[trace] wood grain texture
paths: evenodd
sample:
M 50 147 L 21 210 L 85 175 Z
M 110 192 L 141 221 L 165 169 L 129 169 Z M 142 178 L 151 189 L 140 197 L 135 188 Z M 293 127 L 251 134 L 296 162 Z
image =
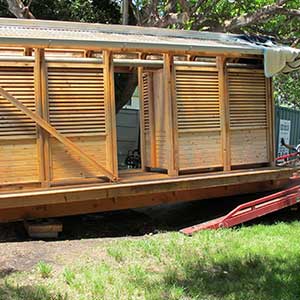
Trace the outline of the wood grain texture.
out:
M 51 144 L 52 172 L 52 180 L 64 179 L 73 178 L 87 178 L 98 177 L 104 174 L 98 170 L 92 165 L 80 158 L 80 156 L 64 147 L 61 143 L 54 139 L 51 139 L 50 146 Z M 69 137 L 73 143 L 74 143 L 78 146 L 95 160 L 104 166 L 106 166 L 107 162 L 106 157 L 106 141 L 105 137 L 98 135 L 95 136 Z
M 216 131 L 209 132 L 189 132 L 179 133 L 179 165 L 180 169 L 196 169 L 218 167 L 222 167 L 221 142 L 221 137 L 220 132 Z
M 232 165 L 241 165 L 257 163 L 268 163 L 268 152 L 267 133 L 267 129 L 247 129 L 243 130 L 231 130 L 231 147 Z
M 72 203 L 38 205 L 30 207 L 22 207 L 18 209 L 0 209 L 0 222 L 8 222 L 40 218 L 59 217 L 69 215 L 77 215 L 85 213 L 91 213 L 140 207 L 157 205 L 162 203 L 165 204 L 169 204 L 179 202 L 189 201 L 228 196 L 267 191 L 277 189 L 287 184 L 287 180 L 281 180 L 277 181 L 267 181 L 256 183 L 252 183 L 224 186 L 224 187 L 193 190 L 154 194 L 145 196 L 131 197 L 109 198 L 98 200 L 91 200 Z
M 38 166 L 37 147 L 35 139 L 18 139 L 14 140 L 10 140 L 8 141 L 0 140 L 0 184 L 3 184 L 15 182 L 38 181 L 39 179 Z

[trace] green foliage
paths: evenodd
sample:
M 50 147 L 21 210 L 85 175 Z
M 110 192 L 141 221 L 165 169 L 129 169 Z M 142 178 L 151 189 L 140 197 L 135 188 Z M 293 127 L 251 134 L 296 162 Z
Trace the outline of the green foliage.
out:
M 39 19 L 58 20 L 70 21 L 87 22 L 110 23 L 119 23 L 121 17 L 120 8 L 117 2 L 108 0 L 45 0 L 41 1 L 33 0 L 30 6 L 30 9 L 34 16 Z M 0 16 L 5 17 L 12 17 L 7 8 L 7 0 L 0 0 Z
M 42 261 L 40 261 L 37 265 L 37 269 L 40 274 L 42 278 L 46 278 L 50 277 L 53 269 L 52 266 Z
M 75 278 L 75 273 L 69 269 L 67 268 L 66 268 L 63 273 L 63 278 L 64 276 L 65 282 L 69 285 L 70 285 L 74 282 Z
M 300 71 L 295 71 L 287 75 L 281 74 L 274 77 L 274 92 L 276 104 L 293 108 L 298 109 L 300 109 Z

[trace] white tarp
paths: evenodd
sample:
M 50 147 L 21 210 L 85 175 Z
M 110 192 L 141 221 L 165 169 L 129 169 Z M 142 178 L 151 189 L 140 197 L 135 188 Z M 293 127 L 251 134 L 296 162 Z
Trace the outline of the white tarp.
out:
M 300 49 L 290 47 L 280 46 L 275 47 L 264 47 L 264 69 L 266 77 L 271 77 L 276 74 L 281 73 L 288 73 L 295 70 L 300 69 Z

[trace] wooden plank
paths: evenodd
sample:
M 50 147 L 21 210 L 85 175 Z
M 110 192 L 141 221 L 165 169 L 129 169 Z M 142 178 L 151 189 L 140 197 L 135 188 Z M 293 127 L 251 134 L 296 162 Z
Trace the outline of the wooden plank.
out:
M 268 155 L 268 159 L 271 167 L 275 165 L 275 129 L 274 131 L 275 123 L 274 124 L 275 107 L 273 97 L 272 83 L 272 79 L 270 78 L 266 78 L 266 93 L 267 111 L 266 109 L 267 115 L 267 128 L 268 126 L 267 135 Z
M 221 131 L 222 149 L 222 154 L 223 166 L 225 172 L 231 170 L 231 156 L 230 133 L 230 114 L 229 105 L 228 86 L 227 82 L 228 78 L 226 63 L 226 58 L 222 56 L 218 56 L 217 59 L 218 74 L 219 80 L 219 90 L 220 112 Z
M 179 172 L 178 159 L 178 149 L 177 114 L 176 91 L 175 83 L 176 79 L 174 61 L 173 56 L 169 53 L 163 55 L 164 61 L 164 66 L 163 70 L 164 74 L 164 100 L 166 104 L 166 128 L 168 143 L 168 153 L 169 157 L 168 170 L 168 174 L 171 176 L 178 176 Z
M 68 148 L 76 153 L 88 162 L 95 166 L 100 171 L 106 176 L 113 181 L 117 180 L 113 173 L 112 173 L 84 152 L 75 144 L 70 140 L 62 135 L 57 130 L 35 113 L 34 113 L 14 97 L 10 94 L 5 91 L 1 86 L 0 89 L 0 94 L 8 100 L 34 121 L 41 127 L 58 140 Z
M 36 114 L 42 118 L 43 118 L 42 99 L 41 75 L 41 68 L 42 60 L 44 55 L 43 50 L 39 49 L 35 49 L 35 57 L 34 76 L 35 92 L 35 96 Z M 37 144 L 38 152 L 37 159 L 38 157 L 39 174 L 39 178 L 43 187 L 46 180 L 45 172 L 45 168 L 44 145 L 44 136 L 43 129 L 37 124 L 36 123 L 37 129 Z
M 117 149 L 117 144 L 116 121 L 115 98 L 114 75 L 113 56 L 112 52 L 107 51 L 103 51 L 104 67 L 104 84 L 105 96 L 106 122 L 107 144 L 107 163 L 110 167 L 110 171 L 116 179 L 118 176 L 118 172 Z
M 190 191 L 205 188 L 210 188 L 222 186 L 226 187 L 233 185 L 247 184 L 257 182 L 262 182 L 270 180 L 278 180 L 287 179 L 293 174 L 293 169 L 289 168 L 263 168 L 265 169 L 235 171 L 237 172 L 217 173 L 211 174 L 183 176 L 175 178 L 170 178 L 158 180 L 122 183 L 114 184 L 110 183 L 91 186 L 71 187 L 60 188 L 48 190 L 40 190 L 24 192 L 10 193 L 0 193 L 0 209 L 2 209 L 40 205 L 47 205 L 61 203 L 73 203 L 85 200 L 96 200 L 123 197 L 131 197 L 145 195 L 151 195 L 159 193 L 184 191 Z
M 69 215 L 76 215 L 86 213 L 91 213 L 115 210 L 135 208 L 149 206 L 158 205 L 162 203 L 172 203 L 185 201 L 189 201 L 228 196 L 239 195 L 256 192 L 260 192 L 274 190 L 284 186 L 287 182 L 287 180 L 282 180 L 280 181 L 270 181 L 233 185 L 188 191 L 169 192 L 143 196 L 122 197 L 82 201 L 77 202 L 56 204 L 51 205 L 49 204 L 43 205 L 42 210 L 41 206 L 25 207 L 6 209 L 0 210 L 0 222 L 7 222 L 18 221 L 26 219 L 57 217 Z

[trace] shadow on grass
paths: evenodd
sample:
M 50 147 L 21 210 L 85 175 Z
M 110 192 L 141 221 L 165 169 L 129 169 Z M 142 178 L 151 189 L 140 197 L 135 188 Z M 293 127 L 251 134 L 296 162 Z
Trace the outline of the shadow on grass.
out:
M 67 296 L 66 295 L 56 294 L 56 295 L 48 292 L 46 287 L 42 286 L 13 286 L 8 283 L 3 283 L 5 284 L 0 284 L 0 300 L 68 300 Z
M 300 255 L 291 259 L 271 258 L 257 255 L 253 255 L 242 259 L 236 258 L 227 258 L 221 261 L 210 264 L 206 264 L 205 259 L 196 260 L 192 263 L 186 263 L 180 271 L 173 269 L 168 271 L 165 275 L 162 282 L 162 291 L 164 295 L 164 299 L 172 299 L 169 291 L 175 288 L 182 290 L 184 294 L 177 299 L 206 299 L 231 300 L 235 299 L 252 300 L 291 300 L 300 299 Z

